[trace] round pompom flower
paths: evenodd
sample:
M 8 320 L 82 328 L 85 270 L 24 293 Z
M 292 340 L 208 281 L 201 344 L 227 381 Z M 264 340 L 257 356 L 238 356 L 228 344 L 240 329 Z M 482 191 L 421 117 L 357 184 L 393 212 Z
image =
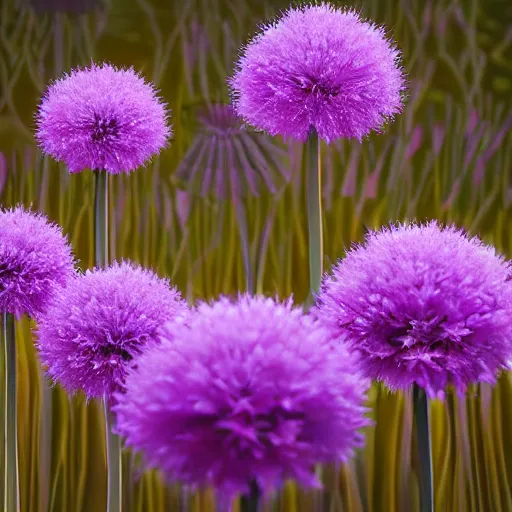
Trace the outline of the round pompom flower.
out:
M 37 127 L 36 137 L 43 151 L 59 161 L 64 161 L 72 174 L 86 169 L 104 170 L 112 174 L 132 171 L 141 166 L 165 146 L 171 133 L 167 123 L 166 105 L 157 97 L 155 88 L 132 69 L 119 69 L 105 63 L 100 65 L 92 64 L 89 68 L 77 69 L 52 84 L 48 89 L 41 103 L 36 117 Z
M 43 215 L 26 210 L 19 206 L 12 209 L 0 209 L 0 313 L 10 313 L 18 317 L 25 313 L 35 318 L 44 311 L 56 290 L 67 283 L 74 274 L 74 260 L 71 248 L 60 227 L 52 223 Z
M 402 110 L 402 93 L 405 87 L 403 74 L 399 64 L 399 52 L 386 37 L 383 29 L 371 23 L 363 21 L 355 11 L 338 9 L 326 3 L 289 8 L 281 18 L 265 27 L 246 47 L 238 63 L 236 72 L 230 83 L 236 109 L 246 122 L 273 135 L 282 135 L 305 141 L 312 127 L 316 130 L 320 138 L 330 142 L 339 138 L 354 138 L 361 139 L 373 130 L 379 130 L 386 121 Z
M 359 373 L 354 356 L 348 354 L 341 343 L 331 343 L 327 332 L 289 302 L 282 304 L 270 299 L 243 295 L 235 302 L 223 298 L 212 304 L 203 303 L 183 321 L 168 324 L 161 344 L 149 350 L 139 358 L 137 368 L 127 376 L 126 393 L 117 395 L 117 429 L 129 445 L 143 452 L 149 464 L 162 470 L 171 477 L 192 486 L 212 485 L 225 497 L 247 492 L 250 483 L 255 483 L 261 491 L 267 492 L 287 478 L 295 479 L 303 485 L 317 485 L 313 466 L 319 462 L 338 462 L 347 459 L 362 441 L 359 429 L 368 423 L 363 405 L 368 382 Z
M 443 397 L 446 386 L 451 384 L 462 394 L 469 383 L 483 381 L 494 382 L 496 373 L 512 358 L 512 286 L 510 265 L 490 246 L 485 245 L 477 238 L 471 238 L 453 226 L 443 227 L 434 221 L 424 225 L 398 225 L 368 234 L 364 245 L 355 247 L 333 268 L 332 275 L 325 277 L 320 291 L 316 313 L 322 322 L 330 328 L 335 336 L 346 336 L 350 347 L 360 352 L 369 375 L 385 382 L 391 389 L 403 389 L 415 383 L 424 389 L 430 397 Z
M 145 348 L 157 342 L 159 329 L 169 320 L 186 313 L 187 306 L 176 289 L 170 288 L 169 283 L 148 270 L 130 263 L 123 262 L 113 264 L 105 269 L 96 269 L 77 276 L 69 285 L 58 294 L 47 312 L 40 320 L 37 333 L 40 355 L 50 377 L 60 383 L 70 394 L 82 389 L 88 398 L 102 397 L 122 388 L 127 371 L 135 357 L 142 353 Z

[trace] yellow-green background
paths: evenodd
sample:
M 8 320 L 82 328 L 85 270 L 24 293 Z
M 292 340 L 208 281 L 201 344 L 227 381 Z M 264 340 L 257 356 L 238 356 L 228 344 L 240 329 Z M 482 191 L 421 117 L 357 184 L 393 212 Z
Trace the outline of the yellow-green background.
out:
M 115 177 L 111 193 L 112 249 L 115 258 L 130 258 L 169 276 L 190 301 L 243 289 L 245 283 L 235 216 L 231 203 L 177 192 L 173 174 L 194 136 L 193 105 L 207 101 L 228 101 L 225 77 L 231 73 L 238 47 L 258 25 L 288 3 L 268 0 L 112 0 L 86 15 L 48 13 L 36 16 L 23 0 L 0 1 L 0 204 L 31 203 L 62 224 L 72 241 L 83 269 L 93 265 L 92 176 L 89 172 L 74 176 L 38 152 L 33 141 L 33 115 L 40 95 L 48 81 L 73 66 L 105 59 L 119 65 L 132 65 L 157 84 L 172 110 L 175 136 L 172 145 L 154 163 L 132 175 Z M 378 227 L 392 220 L 436 218 L 457 223 L 497 246 L 505 255 L 512 256 L 512 121 L 512 2 L 508 0 L 360 0 L 351 4 L 379 23 L 385 23 L 402 50 L 410 87 L 405 111 L 383 135 L 373 135 L 362 144 L 341 142 L 324 149 L 324 177 L 326 265 L 343 255 L 344 248 L 362 237 L 365 227 Z M 99 511 L 105 509 L 106 485 L 103 421 L 100 404 L 85 404 L 82 397 L 69 398 L 58 387 L 47 390 L 32 342 L 29 320 L 18 324 L 20 486 L 22 511 Z M 494 390 L 486 384 L 471 388 L 467 400 L 449 396 L 446 402 L 432 404 L 433 447 L 436 509 L 440 511 L 512 511 L 512 380 L 504 374 Z M 265 506 L 267 510 L 417 511 L 418 492 L 409 395 L 393 395 L 376 386 L 369 395 L 376 426 L 368 429 L 366 447 L 337 476 L 330 470 L 323 472 L 328 494 L 301 492 L 291 484 Z M 308 289 L 307 239 L 300 145 L 279 141 L 291 156 L 282 162 L 293 172 L 292 182 L 274 196 L 263 192 L 260 198 L 246 198 L 252 259 L 259 291 L 304 300 Z M 125 507 L 127 511 L 213 510 L 214 500 L 210 491 L 189 495 L 173 486 L 164 487 L 156 473 L 142 473 L 130 455 L 126 454 Z M 434 134 L 445 134 L 441 148 L 434 145 Z M 466 134 L 472 119 L 477 121 L 472 134 Z

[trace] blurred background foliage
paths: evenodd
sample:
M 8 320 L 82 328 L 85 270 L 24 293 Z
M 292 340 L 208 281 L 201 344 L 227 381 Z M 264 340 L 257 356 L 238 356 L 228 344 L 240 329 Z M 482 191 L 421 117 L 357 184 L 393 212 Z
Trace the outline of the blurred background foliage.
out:
M 40 154 L 33 140 L 33 115 L 46 84 L 72 67 L 100 60 L 134 67 L 156 83 L 173 112 L 174 138 L 171 146 L 146 169 L 111 180 L 112 256 L 135 260 L 170 278 L 190 301 L 245 289 L 244 264 L 252 267 L 257 292 L 304 300 L 308 291 L 307 240 L 301 145 L 242 130 L 236 120 L 214 114 L 229 100 L 226 77 L 232 73 L 238 49 L 259 24 L 289 5 L 283 0 L 2 0 L 0 10 L 0 201 L 2 205 L 31 204 L 61 224 L 72 241 L 82 269 L 93 266 L 92 173 L 69 176 L 65 168 Z M 508 0 L 355 0 L 349 4 L 377 22 L 384 23 L 401 48 L 410 86 L 405 112 L 380 135 L 373 135 L 362 143 L 341 141 L 323 148 L 326 266 L 343 256 L 346 247 L 362 238 L 364 231 L 397 220 L 435 218 L 462 226 L 512 257 L 512 2 Z M 78 396 L 70 399 L 58 387 L 48 388 L 33 347 L 30 321 L 23 319 L 17 326 L 19 354 L 19 442 L 22 511 L 104 511 L 106 498 L 104 430 L 101 407 Z M 450 394 L 445 402 L 433 402 L 432 411 L 436 509 L 440 511 L 512 511 L 512 380 L 504 374 L 494 389 L 485 384 L 472 388 L 466 398 Z M 326 491 L 306 492 L 289 483 L 264 505 L 267 511 L 414 511 L 419 507 L 410 395 L 392 394 L 375 385 L 368 400 L 376 426 L 368 429 L 366 447 L 339 472 L 325 467 L 322 473 Z M 163 485 L 158 473 L 141 470 L 136 456 L 125 454 L 125 511 L 212 511 L 216 504 L 212 491 L 189 492 L 174 485 Z M 250 173 L 257 173 L 254 190 L 250 185 Z

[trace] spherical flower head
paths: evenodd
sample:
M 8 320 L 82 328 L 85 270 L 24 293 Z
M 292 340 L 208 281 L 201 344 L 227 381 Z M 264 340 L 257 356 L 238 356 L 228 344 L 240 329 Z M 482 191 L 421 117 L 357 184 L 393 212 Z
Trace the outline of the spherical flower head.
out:
M 373 130 L 380 130 L 385 122 L 402 109 L 402 93 L 405 87 L 403 73 L 399 66 L 399 52 L 388 40 L 382 28 L 362 20 L 355 11 L 336 8 L 326 3 L 291 8 L 278 20 L 268 25 L 248 44 L 239 61 L 235 75 L 230 81 L 234 103 L 238 112 L 248 123 L 273 135 L 282 135 L 305 141 L 312 128 L 328 143 L 339 138 L 354 138 L 361 139 Z
M 157 97 L 155 88 L 132 69 L 120 69 L 105 63 L 100 65 L 92 64 L 89 68 L 77 69 L 52 84 L 48 89 L 39 107 L 36 119 L 37 125 L 36 137 L 43 151 L 59 161 L 64 161 L 72 174 L 86 169 L 104 170 L 112 174 L 128 173 L 143 165 L 165 146 L 171 133 L 167 123 L 167 112 L 164 103 Z
M 368 374 L 372 377 L 384 381 L 391 389 L 405 389 L 414 382 L 425 389 L 429 396 L 443 398 L 445 387 L 450 384 L 462 394 L 469 383 L 483 381 L 494 382 L 497 371 L 507 365 L 512 350 L 512 287 L 510 266 L 495 250 L 452 226 L 442 227 L 434 221 L 424 225 L 409 224 L 390 227 L 368 234 L 364 245 L 355 247 L 333 269 L 332 275 L 325 277 L 318 298 L 317 316 L 337 336 L 346 336 L 351 349 L 360 351 Z
M 120 394 L 116 409 L 118 431 L 126 437 L 126 443 L 144 453 L 149 464 L 162 470 L 171 477 L 192 486 L 213 485 L 225 498 L 248 491 L 249 482 L 255 482 L 264 493 L 288 478 L 292 478 L 307 486 L 318 484 L 314 475 L 314 465 L 319 462 L 337 462 L 347 459 L 362 441 L 359 429 L 367 424 L 363 405 L 368 382 L 360 374 L 355 360 L 340 343 L 331 343 L 327 332 L 289 302 L 283 304 L 267 298 L 244 296 L 234 302 L 224 298 L 212 304 L 202 303 L 185 321 L 168 324 L 162 344 L 149 350 L 139 359 L 137 368 L 127 376 L 125 395 Z
M 26 210 L 20 206 L 11 209 L 0 209 L 0 313 L 10 313 L 18 317 L 25 313 L 35 318 L 45 310 L 52 296 L 59 287 L 64 286 L 72 278 L 74 271 L 74 261 L 71 248 L 60 227 L 50 222 L 44 215 Z
M 106 394 L 111 396 L 114 391 L 122 388 L 128 368 L 133 365 L 133 360 L 149 346 L 158 342 L 159 329 L 168 321 L 186 313 L 187 307 L 177 290 L 170 287 L 167 281 L 159 278 L 153 272 L 127 262 L 114 264 L 106 269 L 96 269 L 79 276 L 57 295 L 47 313 L 41 318 L 38 328 L 38 343 L 41 359 L 50 377 L 61 384 L 70 394 L 82 389 L 88 398 L 100 397 Z

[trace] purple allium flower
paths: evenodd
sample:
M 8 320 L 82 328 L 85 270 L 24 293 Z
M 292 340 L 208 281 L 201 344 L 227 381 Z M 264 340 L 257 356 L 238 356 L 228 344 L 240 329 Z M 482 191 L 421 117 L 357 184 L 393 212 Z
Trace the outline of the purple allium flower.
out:
M 125 394 L 119 394 L 116 409 L 118 430 L 126 439 L 127 444 L 143 452 L 149 464 L 159 468 L 171 477 L 192 486 L 213 485 L 225 498 L 248 490 L 248 482 L 255 482 L 265 493 L 289 477 L 305 485 L 318 485 L 313 470 L 317 462 L 338 462 L 347 459 L 363 439 L 358 430 L 368 424 L 363 405 L 368 382 L 359 372 L 354 356 L 349 354 L 341 343 L 331 343 L 327 331 L 288 302 L 281 304 L 271 299 L 243 295 L 234 303 L 224 297 L 211 305 L 203 303 L 183 321 L 168 324 L 162 343 L 139 358 L 137 368 L 127 376 Z
M 165 146 L 171 133 L 167 123 L 166 105 L 156 96 L 156 90 L 132 69 L 119 69 L 105 63 L 100 65 L 92 64 L 89 68 L 77 69 L 52 84 L 48 89 L 39 107 L 36 137 L 43 151 L 58 160 L 65 162 L 72 174 L 86 169 L 104 170 L 112 174 L 132 171 L 144 164 Z
M 106 269 L 96 269 L 79 276 L 57 295 L 47 313 L 42 317 L 38 327 L 38 346 L 43 364 L 47 365 L 49 376 L 60 383 L 70 394 L 82 389 L 89 398 L 96 398 L 122 388 L 125 376 L 134 359 L 148 346 L 158 342 L 158 330 L 168 321 L 186 312 L 187 306 L 176 289 L 171 288 L 166 280 L 160 279 L 152 272 L 130 263 L 115 263 Z
M 0 209 L 0 313 L 8 312 L 18 317 L 25 313 L 33 317 L 38 317 L 45 309 L 56 290 L 67 283 L 72 278 L 74 271 L 74 261 L 71 248 L 60 227 L 52 223 L 44 216 L 38 213 L 27 211 L 20 206 L 11 209 Z
M 414 383 L 425 389 L 429 396 L 442 398 L 445 387 L 451 383 L 461 394 L 469 383 L 481 381 L 494 382 L 496 373 L 512 358 L 512 286 L 510 265 L 491 247 L 453 227 L 442 227 L 434 221 L 424 225 L 400 225 L 367 234 L 365 245 L 355 247 L 333 269 L 332 276 L 325 277 L 318 299 L 317 314 L 321 321 L 331 328 L 334 336 L 346 336 L 351 349 L 360 351 L 369 376 L 385 382 L 391 389 L 403 389 Z
M 371 23 L 363 21 L 355 11 L 338 9 L 326 3 L 289 9 L 282 18 L 268 25 L 247 46 L 238 63 L 237 70 L 230 83 L 237 112 L 249 123 L 274 135 L 280 134 L 305 141 L 312 127 L 318 132 L 319 137 L 329 142 L 339 138 L 356 138 L 360 140 L 373 130 L 379 130 L 386 121 L 402 110 L 402 91 L 405 87 L 403 72 L 399 66 L 400 54 L 386 37 L 383 29 Z
M 220 104 L 209 104 L 197 110 L 197 117 L 199 124 L 199 130 L 176 172 L 177 179 L 184 183 L 189 190 L 197 191 L 203 196 L 211 194 L 222 200 L 228 197 L 233 199 L 250 194 L 257 196 L 263 186 L 272 193 L 276 192 L 281 184 L 288 181 L 290 176 L 283 162 L 286 152 L 270 139 L 266 134 L 247 131 L 242 125 L 242 121 L 230 105 Z

